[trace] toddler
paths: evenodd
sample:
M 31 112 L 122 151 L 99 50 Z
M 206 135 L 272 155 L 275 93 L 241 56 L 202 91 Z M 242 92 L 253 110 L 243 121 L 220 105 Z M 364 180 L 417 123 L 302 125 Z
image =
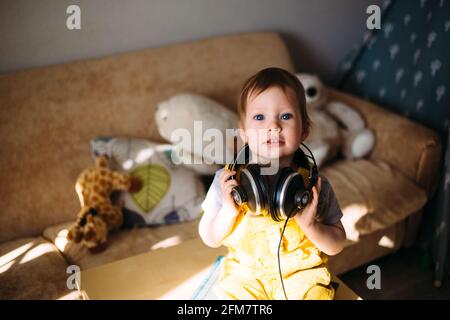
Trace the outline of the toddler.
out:
M 220 279 L 215 292 L 220 299 L 334 299 L 334 290 L 330 284 L 330 274 L 327 268 L 327 255 L 336 255 L 342 250 L 346 236 L 341 220 L 342 213 L 334 193 L 327 179 L 319 174 L 317 183 L 312 190 L 312 200 L 304 209 L 296 213 L 287 221 L 280 248 L 281 282 L 278 264 L 278 247 L 285 221 L 275 221 L 269 214 L 256 214 L 245 206 L 237 206 L 230 192 L 239 184 L 235 179 L 229 179 L 237 173 L 229 170 L 222 169 L 217 171 L 211 186 L 202 205 L 204 212 L 199 225 L 199 234 L 206 245 L 213 247 L 225 245 L 230 252 L 222 261 Z M 242 89 L 239 101 L 239 127 L 242 140 L 248 144 L 251 154 L 251 162 L 265 165 L 275 163 L 280 167 L 291 167 L 298 170 L 292 158 L 302 142 L 307 138 L 310 128 L 310 121 L 307 114 L 304 90 L 299 80 L 288 71 L 278 68 L 268 68 L 262 70 L 247 80 Z M 272 180 L 273 176 L 268 176 L 269 185 Z

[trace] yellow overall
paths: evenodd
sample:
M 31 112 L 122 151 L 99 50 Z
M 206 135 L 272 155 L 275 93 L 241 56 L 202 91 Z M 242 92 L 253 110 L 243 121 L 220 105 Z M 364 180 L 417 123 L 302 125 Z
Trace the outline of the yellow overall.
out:
M 222 267 L 218 285 L 215 290 L 216 295 L 221 299 L 278 299 L 285 299 L 279 274 L 277 253 L 281 234 L 285 221 L 276 222 L 268 215 L 257 215 L 245 214 L 242 209 L 230 234 L 224 239 L 223 244 L 229 248 L 229 254 L 222 261 Z M 334 290 L 330 285 L 331 276 L 326 267 L 327 257 L 318 250 L 304 234 L 294 219 L 290 219 L 286 227 L 283 237 L 280 252 L 280 259 L 282 275 L 287 297 L 289 300 L 308 299 L 334 299 Z

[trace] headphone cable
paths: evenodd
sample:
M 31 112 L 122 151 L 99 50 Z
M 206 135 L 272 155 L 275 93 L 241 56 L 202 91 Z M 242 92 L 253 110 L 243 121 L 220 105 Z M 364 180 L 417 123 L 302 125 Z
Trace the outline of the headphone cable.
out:
M 280 278 L 284 295 L 286 300 L 289 300 L 287 296 L 284 284 L 281 268 L 280 257 L 280 250 L 283 237 L 286 227 L 290 217 L 292 215 L 292 211 L 288 216 L 285 223 L 281 234 L 279 243 L 278 248 L 277 259 L 278 257 L 278 266 Z
M 313 160 L 315 166 L 317 166 L 315 159 L 313 154 L 306 144 L 302 143 L 300 144 L 305 147 L 308 151 L 310 154 L 311 155 L 306 155 L 306 154 L 304 155 L 311 159 Z

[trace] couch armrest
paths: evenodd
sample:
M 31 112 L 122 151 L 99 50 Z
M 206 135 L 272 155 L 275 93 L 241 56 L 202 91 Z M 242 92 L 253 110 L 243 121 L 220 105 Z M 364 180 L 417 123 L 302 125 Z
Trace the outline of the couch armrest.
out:
M 374 131 L 376 138 L 375 146 L 370 155 L 370 159 L 377 159 L 382 160 L 394 167 L 414 181 L 425 190 L 430 198 L 437 186 L 442 158 L 442 148 L 440 136 L 436 132 L 406 118 L 382 108 L 370 102 L 345 93 L 330 89 L 330 99 L 340 101 L 349 105 L 362 114 L 368 127 Z

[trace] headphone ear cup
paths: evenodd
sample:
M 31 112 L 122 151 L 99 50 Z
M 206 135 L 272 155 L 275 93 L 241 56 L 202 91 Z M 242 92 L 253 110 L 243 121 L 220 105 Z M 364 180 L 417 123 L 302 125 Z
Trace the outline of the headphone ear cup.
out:
M 290 168 L 286 167 L 279 170 L 279 171 L 274 178 L 272 186 L 271 201 L 271 212 L 272 218 L 276 221 L 280 221 L 286 218 L 283 214 L 282 211 L 283 204 L 281 202 L 281 198 L 282 198 L 281 194 L 282 188 L 287 177 L 295 171 Z
M 259 165 L 255 164 L 249 164 L 246 168 L 249 177 L 252 193 L 254 199 L 254 206 L 253 208 L 249 206 L 250 210 L 251 210 L 257 214 L 259 214 L 267 212 L 269 208 L 269 203 L 268 199 L 269 187 L 266 177 L 261 175 L 261 169 Z
M 261 207 L 262 213 L 267 214 L 269 213 L 270 207 L 270 185 L 267 176 L 261 175 L 261 169 L 258 165 L 258 173 L 257 177 L 261 192 Z
M 276 207 L 278 210 L 278 217 L 282 219 L 286 219 L 299 209 L 303 209 L 305 205 L 306 205 L 310 198 L 310 194 L 306 188 L 304 181 L 301 175 L 293 170 L 289 170 L 280 179 L 277 187 L 276 200 Z

